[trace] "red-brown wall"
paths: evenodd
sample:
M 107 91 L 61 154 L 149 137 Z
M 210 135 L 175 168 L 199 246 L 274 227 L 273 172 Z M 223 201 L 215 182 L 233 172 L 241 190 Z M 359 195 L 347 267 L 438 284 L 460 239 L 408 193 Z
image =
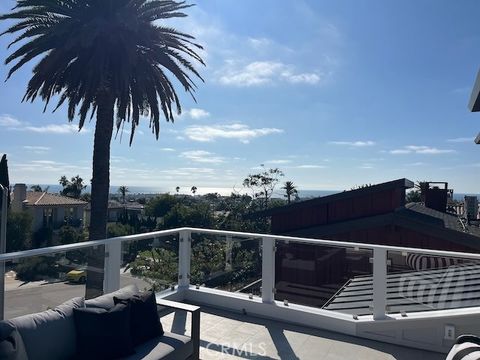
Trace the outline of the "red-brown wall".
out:
M 277 213 L 272 215 L 272 233 L 283 233 L 299 229 L 322 225 L 364 217 L 383 214 L 391 212 L 404 205 L 405 199 L 405 192 L 404 188 L 395 188 L 368 194 L 361 194 L 346 199 L 332 200 L 331 202 L 308 206 L 299 207 L 288 212 Z

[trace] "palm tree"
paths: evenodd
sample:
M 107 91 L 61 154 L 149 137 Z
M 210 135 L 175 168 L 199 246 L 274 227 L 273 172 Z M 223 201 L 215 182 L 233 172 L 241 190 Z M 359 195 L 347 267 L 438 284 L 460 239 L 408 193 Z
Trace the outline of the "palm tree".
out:
M 8 155 L 4 154 L 1 159 L 0 162 L 0 185 L 1 185 L 8 191 L 7 198 L 7 205 L 9 208 L 10 204 L 10 194 L 9 187 L 10 189 L 9 176 L 8 167 L 7 156 Z M 1 209 L 2 203 L 2 195 L 4 194 L 0 194 L 0 207 Z
M 197 191 L 197 187 L 196 186 L 192 186 L 191 191 L 194 196 L 195 196 L 195 195 Z
M 117 132 L 122 130 L 126 122 L 131 122 L 130 146 L 141 116 L 149 117 L 150 127 L 158 140 L 161 114 L 169 121 L 174 121 L 174 112 L 181 115 L 181 105 L 173 84 L 167 74 L 171 74 L 192 97 L 196 87 L 191 74 L 203 81 L 191 61 L 205 64 L 195 49 L 201 49 L 192 36 L 163 25 L 158 22 L 165 19 L 187 16 L 181 11 L 191 6 L 184 1 L 116 0 L 17 0 L 17 5 L 10 13 L 0 16 L 0 20 L 11 20 L 16 21 L 3 34 L 20 34 L 8 46 L 24 42 L 6 60 L 6 65 L 16 61 L 9 71 L 7 79 L 20 68 L 34 58 L 40 61 L 35 65 L 23 101 L 32 101 L 39 97 L 48 105 L 52 97 L 58 96 L 58 102 L 54 111 L 67 101 L 68 105 L 68 120 L 73 121 L 78 111 L 79 129 L 83 128 L 87 116 L 96 117 L 94 139 L 91 190 L 91 220 L 89 232 L 90 240 L 105 239 L 106 229 L 110 176 L 110 145 L 115 124 Z M 102 294 L 103 280 L 103 270 L 88 273 L 86 297 L 90 298 Z M 89 267 L 104 268 L 104 253 L 97 251 L 89 257 Z
M 122 198 L 122 203 L 125 204 L 126 193 L 130 191 L 129 190 L 126 186 L 121 186 L 118 188 L 118 192 L 121 194 Z
M 286 181 L 283 186 L 282 189 L 284 189 L 286 193 L 286 194 L 283 196 L 287 198 L 287 203 L 290 204 L 291 202 L 291 198 L 292 196 L 296 196 L 298 193 L 296 187 L 292 181 Z
M 180 189 L 180 188 L 178 185 L 175 189 L 177 194 L 179 193 Z

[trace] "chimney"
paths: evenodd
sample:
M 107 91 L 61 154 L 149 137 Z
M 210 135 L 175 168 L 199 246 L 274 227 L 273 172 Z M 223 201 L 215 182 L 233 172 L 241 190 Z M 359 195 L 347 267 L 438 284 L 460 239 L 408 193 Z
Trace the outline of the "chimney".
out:
M 22 211 L 23 209 L 23 202 L 26 200 L 27 190 L 26 184 L 15 184 L 13 194 L 13 200 L 11 205 L 12 209 L 12 211 L 17 212 Z
M 428 182 L 423 186 L 422 193 L 422 198 L 424 202 L 426 207 L 442 212 L 447 212 L 447 202 L 449 193 L 448 186 L 448 182 Z
M 476 220 L 478 216 L 478 204 L 479 204 L 477 196 L 465 196 L 464 199 L 465 209 L 465 213 L 467 220 Z

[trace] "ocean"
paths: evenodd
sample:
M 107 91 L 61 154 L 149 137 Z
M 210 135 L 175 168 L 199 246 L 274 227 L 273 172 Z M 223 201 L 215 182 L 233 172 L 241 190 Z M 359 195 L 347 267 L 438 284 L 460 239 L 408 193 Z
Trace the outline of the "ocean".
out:
M 129 186 L 127 186 L 129 190 L 129 194 L 154 194 L 169 193 L 173 194 L 176 193 L 175 188 L 161 187 Z M 298 194 L 300 198 L 311 198 L 325 196 L 344 191 L 342 190 L 305 190 L 299 189 Z M 203 195 L 216 192 L 225 196 L 230 195 L 234 189 L 233 188 L 211 187 L 198 187 L 196 194 L 199 195 Z M 59 193 L 62 189 L 61 185 L 57 184 L 39 184 L 44 190 L 47 186 L 50 193 Z M 454 193 L 454 200 L 463 200 L 465 195 L 470 195 L 477 196 L 480 200 L 480 194 L 464 193 Z M 182 194 L 191 194 L 190 187 L 181 187 L 180 192 Z M 274 193 L 274 197 L 283 197 L 283 192 L 278 187 Z M 119 186 L 110 186 L 110 194 L 117 194 Z M 242 193 L 249 193 L 248 191 L 241 187 L 235 189 Z M 89 192 L 90 188 L 88 185 L 84 192 Z M 32 186 L 29 183 L 27 187 Z

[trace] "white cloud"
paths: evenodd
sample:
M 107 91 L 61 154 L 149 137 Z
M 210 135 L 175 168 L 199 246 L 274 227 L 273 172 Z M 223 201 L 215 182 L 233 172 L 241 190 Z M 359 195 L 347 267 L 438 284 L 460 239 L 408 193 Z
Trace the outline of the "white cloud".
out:
M 292 160 L 282 159 L 278 159 L 274 160 L 268 160 L 264 162 L 267 164 L 287 164 L 292 162 Z
M 206 142 L 214 141 L 217 139 L 236 139 L 244 143 L 249 143 L 249 141 L 255 138 L 273 134 L 283 133 L 283 129 L 273 128 L 251 128 L 245 124 L 235 123 L 237 124 L 225 125 L 216 125 L 194 126 L 187 127 L 185 130 L 185 135 L 190 139 L 195 141 Z
M 441 149 L 434 147 L 424 146 L 411 145 L 407 146 L 403 147 L 405 148 L 391 150 L 390 153 L 395 155 L 404 154 L 425 154 L 434 155 L 443 154 L 454 153 L 457 151 L 450 149 Z
M 405 149 L 394 149 L 396 150 L 391 150 L 390 153 L 395 155 L 402 154 L 408 154 L 412 152 L 411 150 Z
M 202 163 L 206 163 L 217 164 L 225 162 L 225 158 L 217 156 L 213 153 L 207 151 L 199 150 L 194 150 L 192 151 L 186 151 L 181 153 L 179 157 L 185 158 L 192 161 Z
M 307 164 L 303 164 L 305 165 L 300 165 L 295 168 L 302 169 L 322 169 L 327 167 L 322 165 Z
M 473 144 L 474 140 L 474 137 L 458 137 L 460 138 L 456 138 L 448 139 L 447 142 L 453 143 L 457 143 L 472 142 Z
M 186 114 L 190 117 L 195 120 L 206 118 L 210 116 L 210 114 L 208 111 L 201 109 L 193 108 L 191 109 L 186 111 Z
M 21 126 L 21 122 L 10 115 L 6 114 L 2 114 L 4 115 L 0 115 L 0 126 L 3 127 L 16 127 Z
M 372 141 L 331 141 L 328 143 L 336 145 L 342 145 L 356 147 L 361 147 L 374 146 L 376 142 Z
M 171 152 L 175 152 L 176 150 L 172 148 L 160 148 L 160 151 Z
M 42 146 L 23 146 L 23 147 L 25 150 L 39 154 L 47 152 L 52 149 L 50 147 Z
M 294 84 L 304 83 L 305 84 L 314 85 L 320 82 L 321 78 L 320 74 L 313 72 L 301 73 L 303 72 L 297 72 L 294 66 L 285 64 L 281 62 L 271 61 L 255 61 L 245 65 L 240 65 L 237 61 L 227 60 L 225 66 L 218 73 L 219 82 L 224 85 L 239 86 L 239 87 L 258 86 L 268 84 L 272 84 L 278 81 L 288 82 Z
M 78 133 L 79 131 L 78 126 L 71 124 L 47 124 L 49 125 L 34 127 L 36 126 L 28 126 L 18 129 L 28 131 L 39 133 L 57 134 L 61 134 Z M 90 131 L 87 129 L 82 129 L 81 133 L 85 133 Z

